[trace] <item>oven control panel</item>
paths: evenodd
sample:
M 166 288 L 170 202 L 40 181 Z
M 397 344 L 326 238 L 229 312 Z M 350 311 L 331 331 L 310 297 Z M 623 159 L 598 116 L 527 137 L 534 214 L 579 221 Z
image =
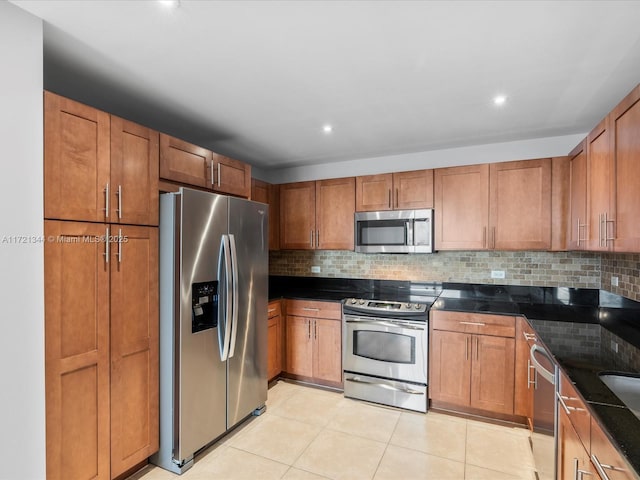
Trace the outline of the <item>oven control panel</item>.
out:
M 388 314 L 426 313 L 429 305 L 422 303 L 408 303 L 392 301 L 376 300 L 369 300 L 353 298 L 349 298 L 344 301 L 345 310 L 351 309 L 359 311 L 381 312 L 390 313 Z

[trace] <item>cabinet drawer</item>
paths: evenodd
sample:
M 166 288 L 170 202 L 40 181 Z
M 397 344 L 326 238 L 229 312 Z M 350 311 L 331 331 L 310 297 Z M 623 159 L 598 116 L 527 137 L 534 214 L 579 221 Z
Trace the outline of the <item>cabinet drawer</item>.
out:
M 590 428 L 591 416 L 582 399 L 578 394 L 575 388 L 566 375 L 561 372 L 560 377 L 559 397 L 560 396 L 558 408 L 563 409 L 568 416 L 585 449 L 590 452 Z
M 312 301 L 304 300 L 287 300 L 286 307 L 287 315 L 293 315 L 307 317 L 318 318 L 335 319 L 340 320 L 342 317 L 342 307 L 341 303 L 337 302 Z
M 484 314 L 479 314 L 464 312 L 451 312 L 435 310 L 431 312 L 430 319 L 433 329 L 465 333 L 479 334 L 508 337 L 515 337 L 515 317 L 511 316 Z
M 269 303 L 268 306 L 268 318 L 270 319 L 281 315 L 281 303 L 278 299 L 278 301 L 274 301 Z

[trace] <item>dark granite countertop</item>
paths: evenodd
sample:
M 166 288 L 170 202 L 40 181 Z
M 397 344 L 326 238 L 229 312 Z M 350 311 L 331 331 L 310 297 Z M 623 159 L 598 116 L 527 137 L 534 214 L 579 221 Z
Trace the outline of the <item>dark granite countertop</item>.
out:
M 269 299 L 289 298 L 337 301 L 352 297 L 360 298 L 433 303 L 431 309 L 525 316 L 589 405 L 597 418 L 636 471 L 640 474 L 640 422 L 604 384 L 598 377 L 599 372 L 608 370 L 639 373 L 640 367 L 640 303 L 599 289 L 578 289 L 559 287 L 535 287 L 380 280 L 271 276 L 269 286 Z M 612 355 L 607 345 L 611 338 L 626 344 L 624 355 Z

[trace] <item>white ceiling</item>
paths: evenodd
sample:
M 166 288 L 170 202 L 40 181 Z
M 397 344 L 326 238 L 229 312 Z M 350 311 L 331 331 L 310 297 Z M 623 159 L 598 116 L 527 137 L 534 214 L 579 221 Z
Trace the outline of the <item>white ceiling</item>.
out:
M 170 11 L 155 1 L 41 1 L 13 0 L 15 4 L 44 19 L 45 88 L 186 139 L 266 169 L 320 163 L 479 144 L 571 134 L 590 130 L 614 105 L 640 81 L 640 1 L 221 1 L 181 0 L 180 6 Z M 507 96 L 507 104 L 497 109 L 491 98 L 500 93 Z M 325 123 L 333 124 L 333 133 L 324 135 L 322 128 Z

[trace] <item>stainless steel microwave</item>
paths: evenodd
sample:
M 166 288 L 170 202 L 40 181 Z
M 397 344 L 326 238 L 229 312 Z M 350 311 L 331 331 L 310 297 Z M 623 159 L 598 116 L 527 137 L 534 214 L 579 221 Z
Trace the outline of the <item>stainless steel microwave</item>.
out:
M 433 253 L 433 209 L 422 209 L 420 210 L 386 211 L 372 212 L 355 212 L 355 251 L 362 253 Z

